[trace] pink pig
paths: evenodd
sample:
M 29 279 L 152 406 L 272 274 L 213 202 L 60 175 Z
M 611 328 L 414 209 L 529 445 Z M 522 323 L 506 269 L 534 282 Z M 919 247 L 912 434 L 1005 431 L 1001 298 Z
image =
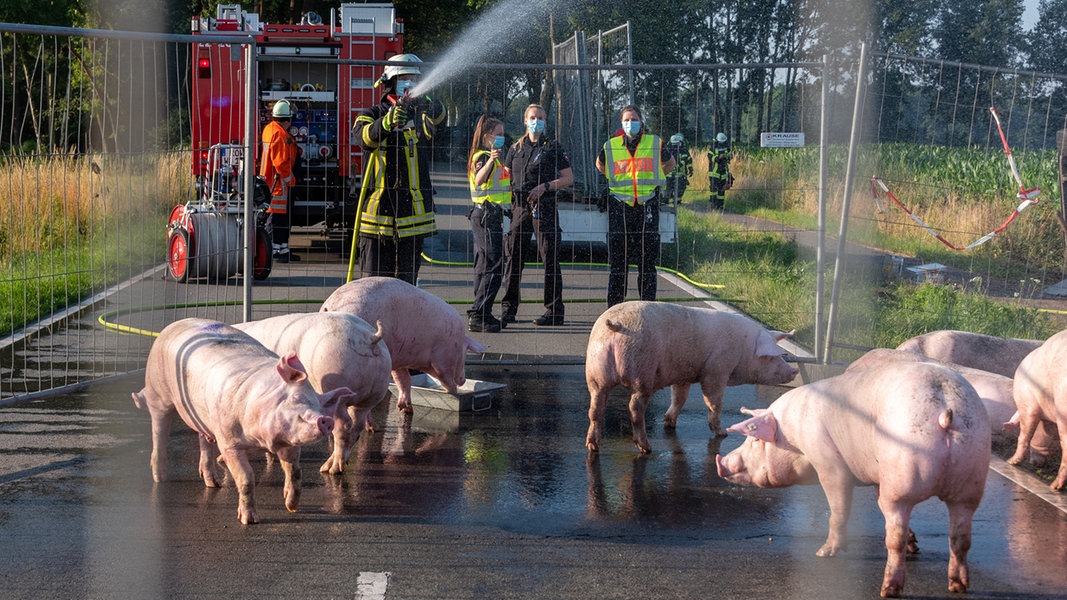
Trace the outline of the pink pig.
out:
M 321 395 L 312 388 L 302 364 L 294 354 L 281 358 L 243 332 L 217 321 L 190 318 L 177 321 L 164 328 L 150 349 L 146 367 L 145 388 L 131 395 L 136 405 L 149 411 L 152 421 L 152 442 L 151 466 L 155 482 L 165 481 L 167 473 L 166 446 L 173 417 L 178 414 L 188 426 L 200 434 L 200 475 L 208 487 L 217 487 L 221 481 L 217 468 L 219 452 L 234 479 L 239 495 L 238 518 L 244 525 L 258 522 L 254 500 L 254 474 L 248 458 L 249 449 L 261 448 L 279 456 L 285 476 L 284 496 L 287 510 L 297 510 L 300 493 L 299 449 L 301 445 L 317 441 L 332 432 L 336 406 L 352 393 L 348 388 L 340 388 Z
M 1039 425 L 1054 423 L 1058 432 L 1062 454 L 1057 476 L 1049 487 L 1054 491 L 1062 490 L 1067 484 L 1067 375 L 1063 366 L 1067 358 L 1067 329 L 1054 335 L 1021 362 L 1015 374 L 1014 398 L 1019 415 L 1020 429 L 1016 451 L 1007 461 L 1011 464 L 1018 464 L 1025 460 L 1033 437 Z
M 294 353 L 302 357 L 311 383 L 318 392 L 345 386 L 355 393 L 337 407 L 339 411 L 347 410 L 352 426 L 338 426 L 334 428 L 332 454 L 321 467 L 319 471 L 340 474 L 363 430 L 374 431 L 375 424 L 370 412 L 389 396 L 389 385 L 392 360 L 383 339 L 383 332 L 380 322 L 376 330 L 361 318 L 351 314 L 318 312 L 285 315 L 234 325 L 280 355 Z
M 959 372 L 974 387 L 987 411 L 994 441 L 1001 443 L 1014 443 L 1016 439 L 1019 419 L 1013 394 L 1013 379 L 999 374 L 950 363 L 946 363 L 923 355 L 901 350 L 883 349 L 874 349 L 850 364 L 846 371 L 869 368 L 894 361 L 925 362 L 941 365 Z M 1058 436 L 1054 427 L 1041 427 L 1031 442 L 1031 463 L 1037 465 L 1045 464 L 1054 445 L 1058 444 Z
M 692 383 L 699 383 L 709 412 L 708 425 L 718 435 L 726 435 L 719 422 L 722 400 L 726 386 L 758 383 L 770 385 L 785 384 L 794 379 L 799 371 L 784 360 L 785 351 L 775 344 L 790 334 L 767 331 L 755 322 L 740 315 L 703 308 L 693 308 L 658 302 L 632 301 L 618 304 L 605 311 L 596 321 L 591 332 L 586 354 L 586 380 L 591 399 L 586 447 L 598 452 L 608 393 L 619 384 L 631 390 L 630 410 L 634 442 L 643 454 L 651 451 L 645 429 L 644 414 L 652 393 L 671 385 L 671 404 L 664 416 L 664 427 L 674 428 Z
M 784 487 L 796 484 L 821 484 L 830 507 L 829 536 L 816 555 L 827 558 L 846 548 L 846 531 L 854 485 L 877 485 L 879 506 L 885 518 L 888 555 L 881 592 L 882 597 L 899 597 L 905 584 L 905 555 L 909 550 L 909 520 L 914 505 L 935 495 L 948 505 L 950 538 L 949 591 L 964 592 L 969 584 L 967 554 L 971 544 L 972 517 L 982 498 L 990 457 L 990 429 L 987 414 L 972 386 L 956 371 L 929 363 L 891 362 L 868 369 L 860 369 L 791 390 L 773 402 L 767 410 L 743 411 L 754 416 L 728 429 L 748 436 L 740 447 L 723 457 L 715 456 L 719 475 L 733 483 L 763 487 Z
M 1028 354 L 1041 345 L 1042 341 L 1017 338 L 1005 338 L 963 331 L 941 330 L 927 333 L 909 339 L 899 345 L 896 349 L 919 354 L 945 362 L 964 366 L 999 374 L 1009 378 L 1014 376 L 1015 371 L 1019 364 Z
M 457 310 L 439 298 L 402 280 L 386 277 L 364 277 L 345 284 L 333 292 L 322 305 L 321 312 L 342 312 L 356 315 L 369 322 L 381 322 L 392 361 L 392 376 L 399 393 L 397 405 L 402 412 L 412 412 L 410 395 L 411 379 L 409 368 L 425 371 L 439 381 L 449 393 L 455 393 L 465 382 L 465 356 L 468 351 L 483 352 L 488 348 L 466 335 L 464 321 Z

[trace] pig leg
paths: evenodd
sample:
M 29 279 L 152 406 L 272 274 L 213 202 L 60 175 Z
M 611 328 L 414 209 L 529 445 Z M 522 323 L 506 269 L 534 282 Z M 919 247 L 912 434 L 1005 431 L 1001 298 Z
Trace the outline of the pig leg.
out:
M 590 386 L 590 405 L 588 415 L 590 423 L 589 428 L 587 433 L 586 446 L 590 452 L 598 452 L 601 438 L 601 433 L 606 407 L 607 399 L 610 388 L 601 389 L 594 386 Z
M 176 410 L 160 410 L 149 406 L 152 424 L 152 442 L 153 446 L 151 456 L 150 463 L 154 481 L 158 483 L 167 480 L 167 444 L 173 419 L 176 414 Z
M 1039 416 L 1028 413 L 1026 414 L 1020 414 L 1020 427 L 1016 450 L 1014 454 L 1006 461 L 1010 464 L 1015 465 L 1021 464 L 1027 458 L 1030 446 L 1040 420 Z
M 320 468 L 320 472 L 335 475 L 341 474 L 349 458 L 352 448 L 358 440 L 365 425 L 360 416 L 361 411 L 350 405 L 347 409 L 351 418 L 351 423 L 342 423 L 335 425 L 333 432 L 333 447 L 331 455 Z
M 670 406 L 664 415 L 664 427 L 667 429 L 675 429 L 677 425 L 677 419 L 687 399 L 691 385 L 690 383 L 679 383 L 671 386 L 671 402 Z
M 885 518 L 886 526 L 885 544 L 887 549 L 887 560 L 880 594 L 883 598 L 900 596 L 904 587 L 906 572 L 905 564 L 908 544 L 910 515 L 914 505 L 898 500 L 889 500 L 879 495 L 879 506 Z
M 949 511 L 950 531 L 950 559 L 948 571 L 949 587 L 950 592 L 961 593 L 966 592 L 969 585 L 969 575 L 967 561 L 967 556 L 972 542 L 972 523 L 973 515 L 978 505 L 978 501 L 946 503 Z
M 719 437 L 726 437 L 726 432 L 721 425 L 721 413 L 722 401 L 726 385 L 722 382 L 715 380 L 705 379 L 701 381 L 701 387 L 704 401 L 709 411 L 708 418 L 708 424 L 710 429 Z
M 299 446 L 291 446 L 280 449 L 277 454 L 284 474 L 284 486 L 283 491 L 286 509 L 290 512 L 297 512 L 301 493 L 301 477 L 300 458 L 301 450 Z
M 847 528 L 854 488 L 847 474 L 837 474 L 831 473 L 824 477 L 824 473 L 819 473 L 825 495 L 828 501 L 830 512 L 828 538 L 822 547 L 815 554 L 820 557 L 831 557 L 847 549 Z
M 1057 476 L 1050 486 L 1050 489 L 1054 491 L 1060 491 L 1067 487 L 1067 415 L 1061 414 L 1057 420 L 1057 427 L 1060 439 L 1061 453 L 1061 461 Z
M 647 439 L 645 419 L 644 415 L 651 395 L 636 391 L 631 394 L 629 405 L 633 434 L 633 441 L 643 455 L 651 452 L 651 448 Z
M 253 524 L 258 523 L 258 517 L 256 513 L 254 502 L 254 473 L 247 456 L 246 451 L 230 447 L 220 449 L 221 453 L 234 481 L 239 494 L 238 519 L 243 524 Z
M 411 379 L 410 372 L 406 367 L 392 370 L 392 377 L 397 387 L 398 393 L 397 407 L 402 412 L 409 413 L 413 412 L 412 404 L 410 399 Z
M 206 487 L 212 488 L 219 487 L 222 479 L 218 469 L 218 452 L 216 443 L 211 439 L 203 435 L 199 435 L 200 454 L 199 465 L 199 473 Z

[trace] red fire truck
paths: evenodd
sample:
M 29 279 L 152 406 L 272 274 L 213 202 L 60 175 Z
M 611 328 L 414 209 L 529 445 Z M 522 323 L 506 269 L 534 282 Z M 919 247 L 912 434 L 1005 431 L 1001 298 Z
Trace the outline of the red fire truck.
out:
M 244 143 L 244 66 L 241 48 L 210 42 L 211 35 L 255 34 L 258 70 L 259 132 L 266 123 L 274 102 L 288 100 L 294 111 L 290 130 L 302 152 L 296 168 L 297 185 L 292 193 L 291 221 L 293 226 L 322 225 L 324 230 L 352 228 L 356 207 L 350 189 L 358 186 L 362 170 L 362 152 L 358 144 L 351 143 L 349 133 L 353 121 L 361 110 L 380 101 L 373 84 L 385 66 L 349 64 L 345 61 L 381 61 L 402 52 L 403 22 L 397 19 L 392 3 L 344 3 L 329 15 L 328 22 L 315 13 L 307 13 L 300 24 L 262 24 L 257 14 L 244 11 L 239 4 L 219 5 L 215 18 L 192 18 L 192 33 L 206 38 L 194 48 L 191 109 L 193 160 L 192 170 L 199 186 L 228 186 L 227 176 L 237 184 L 235 169 L 221 174 L 214 170 L 235 164 L 237 148 L 223 149 L 232 155 L 213 160 L 211 148 Z

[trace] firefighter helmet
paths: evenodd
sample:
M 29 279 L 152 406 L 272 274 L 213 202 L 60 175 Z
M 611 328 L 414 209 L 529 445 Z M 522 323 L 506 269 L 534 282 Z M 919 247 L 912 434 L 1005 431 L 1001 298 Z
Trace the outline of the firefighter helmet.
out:
M 679 144 L 684 142 L 684 137 L 682 133 L 677 133 L 672 135 L 670 139 L 670 144 Z
M 390 65 L 385 68 L 382 78 L 383 82 L 399 75 L 409 74 L 416 75 L 422 75 L 419 67 L 412 65 Z M 406 53 L 395 55 L 386 60 L 391 61 L 409 63 L 421 63 L 422 61 L 414 54 Z
M 272 108 L 271 114 L 273 118 L 286 119 L 292 118 L 291 108 L 289 102 L 285 100 L 280 100 L 275 103 Z
M 728 139 L 726 134 L 722 132 L 719 132 L 716 137 L 716 141 L 720 143 L 725 143 Z

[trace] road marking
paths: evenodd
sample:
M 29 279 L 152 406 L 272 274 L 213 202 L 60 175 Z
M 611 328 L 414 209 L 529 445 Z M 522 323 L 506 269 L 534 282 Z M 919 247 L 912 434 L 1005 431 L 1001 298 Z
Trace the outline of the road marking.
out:
M 357 582 L 357 587 L 356 600 L 383 600 L 385 596 L 390 572 L 360 572 Z

